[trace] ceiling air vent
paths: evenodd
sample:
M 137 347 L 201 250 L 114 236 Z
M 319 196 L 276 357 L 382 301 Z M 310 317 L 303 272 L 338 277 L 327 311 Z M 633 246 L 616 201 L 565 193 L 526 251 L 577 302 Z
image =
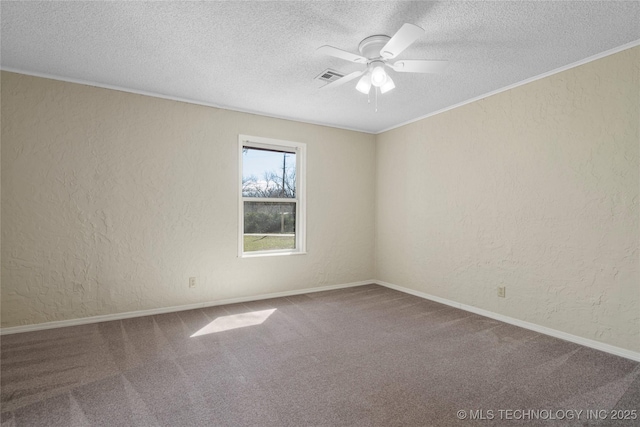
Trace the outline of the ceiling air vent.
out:
M 318 75 L 315 79 L 323 82 L 330 83 L 343 77 L 344 75 L 334 70 L 328 69 Z

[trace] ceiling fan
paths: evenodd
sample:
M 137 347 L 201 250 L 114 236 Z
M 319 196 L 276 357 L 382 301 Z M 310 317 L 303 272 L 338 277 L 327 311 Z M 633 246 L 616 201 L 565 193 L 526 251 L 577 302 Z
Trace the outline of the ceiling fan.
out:
M 395 84 L 385 69 L 387 67 L 397 72 L 432 73 L 441 73 L 446 67 L 449 61 L 433 60 L 400 60 L 393 63 L 388 62 L 395 58 L 424 33 L 424 29 L 412 24 L 406 23 L 391 37 L 384 35 L 375 35 L 368 37 L 361 41 L 358 48 L 360 55 L 345 51 L 335 47 L 326 45 L 318 48 L 317 52 L 360 64 L 366 64 L 366 68 L 361 71 L 356 71 L 346 75 L 322 87 L 324 89 L 336 87 L 361 76 L 356 86 L 357 90 L 365 94 L 369 94 L 372 85 L 383 94 L 395 88 Z

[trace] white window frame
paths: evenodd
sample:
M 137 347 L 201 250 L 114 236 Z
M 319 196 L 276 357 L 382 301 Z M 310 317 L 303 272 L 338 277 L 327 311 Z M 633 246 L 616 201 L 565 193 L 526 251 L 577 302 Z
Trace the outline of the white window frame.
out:
M 238 257 L 245 258 L 284 255 L 306 254 L 306 144 L 302 143 L 240 134 L 238 138 L 238 155 L 239 175 L 238 192 L 239 196 L 238 247 Z M 243 197 L 242 192 L 243 164 L 243 147 L 252 147 L 270 150 L 295 152 L 296 156 L 296 198 L 263 198 Z M 295 249 L 285 249 L 244 252 L 244 205 L 245 201 L 277 202 L 296 203 L 296 213 L 295 234 L 296 238 Z

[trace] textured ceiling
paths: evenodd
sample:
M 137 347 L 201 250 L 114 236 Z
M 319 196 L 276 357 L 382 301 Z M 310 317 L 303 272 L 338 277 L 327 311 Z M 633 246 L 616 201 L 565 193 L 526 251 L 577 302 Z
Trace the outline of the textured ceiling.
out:
M 640 1 L 428 2 L 336 2 L 322 1 L 270 2 L 248 1 L 218 2 L 1 2 L 1 65 L 3 69 L 149 93 L 260 114 L 375 133 L 640 39 Z M 320 90 L 321 82 L 312 79 L 328 67 L 348 74 L 363 66 L 315 53 L 316 48 L 327 44 L 356 53 L 360 40 L 374 34 L 392 35 L 406 22 L 425 28 L 425 34 L 397 59 L 449 59 L 450 65 L 442 75 L 396 73 L 391 70 L 397 89 L 379 97 L 377 114 L 365 96 L 354 89 L 357 79 L 334 89 Z

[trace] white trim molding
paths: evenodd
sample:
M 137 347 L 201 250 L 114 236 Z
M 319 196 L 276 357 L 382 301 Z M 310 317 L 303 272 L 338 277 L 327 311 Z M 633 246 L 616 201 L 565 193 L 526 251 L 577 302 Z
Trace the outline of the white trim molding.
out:
M 74 326 L 84 325 L 102 322 L 154 315 L 209 307 L 236 303 L 256 301 L 267 299 L 291 296 L 360 286 L 374 284 L 376 280 L 367 280 L 342 284 L 329 285 L 311 288 L 271 293 L 253 296 L 239 297 L 214 301 L 176 306 L 165 307 L 95 316 L 73 319 L 10 327 L 0 328 L 0 335 L 5 335 Z
M 375 132 L 376 135 L 431 117 L 495 95 L 527 84 L 568 70 L 623 51 L 640 45 L 640 39 L 619 46 L 572 63 L 529 78 L 497 89 L 478 96 L 474 97 L 427 114 L 392 126 L 379 131 Z
M 189 310 L 222 305 L 298 295 L 375 284 L 466 311 L 546 335 L 598 350 L 635 361 L 640 362 L 640 353 L 567 333 L 479 308 L 432 295 L 412 289 L 379 280 L 367 280 L 355 282 L 272 293 L 253 296 L 240 297 L 185 305 L 143 310 L 73 319 L 4 328 L 0 329 L 0 335 L 5 335 L 74 326 L 160 314 Z
M 517 326 L 543 334 L 581 345 L 635 361 L 640 362 L 640 352 L 637 352 L 578 336 L 511 317 L 479 308 L 432 295 L 419 291 L 375 279 L 374 283 L 385 287 L 409 294 L 483 316 Z
M 149 91 L 139 90 L 121 86 L 68 77 L 47 73 L 31 71 L 18 68 L 2 66 L 0 70 L 8 72 L 72 83 L 152 97 L 191 104 L 204 106 L 277 119 L 352 131 L 374 135 L 378 135 L 386 132 L 445 112 L 529 83 L 582 65 L 617 53 L 640 45 L 639 39 L 555 69 L 475 97 L 430 113 L 396 124 L 381 130 L 375 131 L 354 127 L 330 124 L 324 122 L 309 120 L 303 120 L 285 115 L 269 114 L 245 108 L 233 107 L 226 105 L 175 96 Z
M 227 105 L 170 95 L 160 93 L 151 91 L 140 90 L 127 87 L 68 77 L 47 73 L 31 71 L 18 68 L 2 66 L 0 70 L 13 73 L 42 78 L 93 87 L 112 90 L 172 101 L 208 107 L 271 118 L 280 120 L 284 120 L 332 128 L 371 134 L 375 134 L 375 132 L 370 131 L 359 128 L 339 125 L 334 125 L 323 122 L 311 120 L 302 120 L 285 115 L 262 112 L 246 108 L 234 107 Z

